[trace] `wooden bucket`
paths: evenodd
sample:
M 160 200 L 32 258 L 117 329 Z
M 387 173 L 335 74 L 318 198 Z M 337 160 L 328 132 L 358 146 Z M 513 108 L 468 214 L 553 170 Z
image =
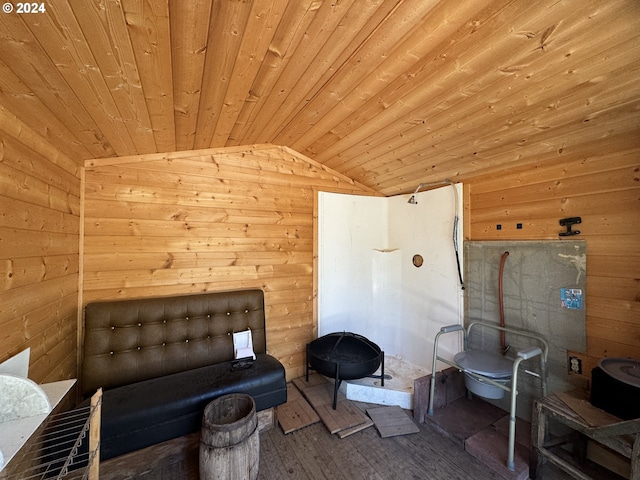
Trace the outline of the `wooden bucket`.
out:
M 257 479 L 259 466 L 259 434 L 255 403 L 251 396 L 244 394 L 230 394 L 219 397 L 208 404 L 204 411 L 201 434 L 199 466 L 201 480 L 223 479 L 234 480 L 244 479 L 253 480 Z

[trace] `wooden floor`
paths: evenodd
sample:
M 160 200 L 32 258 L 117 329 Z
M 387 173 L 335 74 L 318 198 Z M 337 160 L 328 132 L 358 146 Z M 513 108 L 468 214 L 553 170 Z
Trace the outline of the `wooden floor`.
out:
M 290 479 L 302 480 L 306 479 L 349 480 L 368 479 L 385 480 L 393 478 L 402 479 L 477 480 L 502 478 L 426 425 L 421 425 L 420 433 L 403 436 L 381 438 L 375 428 L 371 427 L 343 439 L 329 433 L 323 424 L 318 423 L 286 435 L 277 427 L 260 434 L 260 469 L 258 478 L 263 480 Z M 198 457 L 199 439 L 195 434 L 184 438 L 185 443 L 180 449 L 185 454 L 170 454 L 166 451 L 153 454 L 153 449 L 127 455 L 117 463 L 112 460 L 101 465 L 100 479 L 198 479 Z
M 260 479 L 343 479 L 347 480 L 366 479 L 463 479 L 476 480 L 501 478 L 453 443 L 425 425 L 420 425 L 420 432 L 416 434 L 382 438 L 375 428 L 371 427 L 343 439 L 328 433 L 322 424 L 316 424 L 284 436 L 279 429 L 273 429 L 261 435 L 261 446 Z
M 330 434 L 321 422 L 285 435 L 278 426 L 260 434 L 260 469 L 258 478 L 262 480 L 309 479 L 343 480 L 373 479 L 377 480 L 400 479 L 469 480 L 502 479 L 499 475 L 467 453 L 455 442 L 445 437 L 426 424 L 419 425 L 420 433 L 382 438 L 373 426 L 342 439 Z M 158 479 L 185 480 L 198 479 L 198 460 L 199 438 L 198 433 L 101 463 L 100 480 L 131 479 Z M 553 479 L 568 478 L 555 472 L 548 472 Z M 369 404 L 360 404 L 360 408 L 367 408 Z

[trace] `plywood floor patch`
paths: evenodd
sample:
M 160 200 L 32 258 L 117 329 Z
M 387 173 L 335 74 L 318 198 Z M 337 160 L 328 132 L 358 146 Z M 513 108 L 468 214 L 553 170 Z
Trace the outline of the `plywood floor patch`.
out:
M 277 415 L 278 421 L 284 433 L 286 434 L 313 424 L 319 422 L 320 418 L 308 402 L 304 398 L 298 389 L 294 384 L 290 383 L 287 386 L 287 402 L 277 407 Z
M 570 392 L 557 392 L 556 396 L 563 402 L 589 425 L 594 427 L 613 424 L 623 421 L 615 416 L 593 406 L 588 399 L 587 395 L 576 391 Z
M 359 424 L 347 429 L 341 430 L 336 433 L 337 436 L 342 439 L 353 434 L 363 430 L 374 425 L 374 422 L 370 418 L 366 417 L 364 423 Z
M 318 374 L 311 374 L 308 383 L 304 377 L 293 380 L 293 384 L 300 390 L 305 398 L 311 405 L 320 418 L 323 423 L 332 434 L 336 433 L 343 432 L 343 437 L 371 425 L 370 421 L 367 417 L 354 403 L 347 399 L 343 394 L 339 393 L 337 401 L 336 410 L 332 409 L 333 395 L 333 384 L 329 382 L 326 378 Z
M 367 409 L 367 413 L 372 420 L 381 436 L 386 437 L 416 433 L 420 431 L 418 427 L 413 420 L 400 406 L 385 406 Z

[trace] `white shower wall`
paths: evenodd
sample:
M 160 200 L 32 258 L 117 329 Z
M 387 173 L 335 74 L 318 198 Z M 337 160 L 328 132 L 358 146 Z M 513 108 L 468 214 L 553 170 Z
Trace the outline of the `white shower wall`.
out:
M 318 247 L 318 327 L 320 336 L 337 331 L 350 331 L 365 336 L 379 345 L 387 355 L 400 357 L 410 363 L 431 370 L 434 337 L 442 326 L 462 323 L 462 291 L 460 287 L 453 243 L 453 220 L 456 206 L 461 220 L 460 198 L 461 187 L 444 187 L 416 194 L 417 204 L 406 203 L 410 195 L 383 198 L 319 192 Z M 459 335 L 443 336 L 440 345 L 439 355 L 452 358 L 462 348 Z M 411 260 L 417 253 L 424 258 L 424 264 L 417 269 Z M 461 231 L 458 244 L 462 245 Z

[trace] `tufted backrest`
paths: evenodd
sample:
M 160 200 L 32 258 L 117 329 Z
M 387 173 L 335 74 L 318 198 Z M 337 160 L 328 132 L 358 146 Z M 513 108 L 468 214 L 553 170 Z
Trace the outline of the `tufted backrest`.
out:
M 232 333 L 251 328 L 255 353 L 266 353 L 264 297 L 263 290 L 255 290 L 204 293 L 191 295 L 97 302 L 87 304 L 84 310 L 84 346 L 81 376 L 81 388 L 84 396 L 90 395 L 99 387 L 106 389 L 234 359 Z

